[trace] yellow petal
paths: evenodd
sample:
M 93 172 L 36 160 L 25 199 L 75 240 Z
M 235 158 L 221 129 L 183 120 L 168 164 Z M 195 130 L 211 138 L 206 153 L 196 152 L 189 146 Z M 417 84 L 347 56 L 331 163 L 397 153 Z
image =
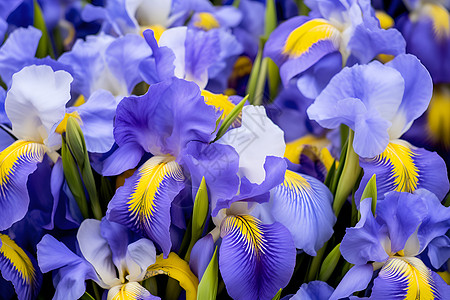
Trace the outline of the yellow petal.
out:
M 157 257 L 155 264 L 151 265 L 147 270 L 144 280 L 150 277 L 163 274 L 168 276 L 180 282 L 180 286 L 186 291 L 186 300 L 193 300 L 197 299 L 197 291 L 199 282 L 197 277 L 193 274 L 189 267 L 189 264 L 178 256 L 176 253 L 171 252 L 166 260 L 164 259 L 162 254 Z

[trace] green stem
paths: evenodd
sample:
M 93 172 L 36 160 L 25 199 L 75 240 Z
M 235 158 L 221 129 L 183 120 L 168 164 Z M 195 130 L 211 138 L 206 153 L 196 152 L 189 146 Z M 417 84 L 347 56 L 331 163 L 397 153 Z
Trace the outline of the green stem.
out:
M 320 269 L 320 267 L 322 263 L 322 259 L 326 249 L 327 245 L 327 243 L 325 243 L 322 248 L 318 250 L 316 255 L 313 259 L 308 273 L 307 280 L 308 282 L 312 281 L 316 279 Z

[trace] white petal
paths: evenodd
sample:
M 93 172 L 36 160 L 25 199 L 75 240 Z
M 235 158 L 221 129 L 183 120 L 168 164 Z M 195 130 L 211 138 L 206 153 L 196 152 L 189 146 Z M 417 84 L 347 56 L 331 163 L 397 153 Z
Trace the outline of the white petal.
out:
M 172 0 L 143 0 L 137 9 L 136 15 L 140 25 L 142 26 L 161 25 L 165 27 L 169 26 L 169 15 L 171 11 Z
M 149 266 L 154 264 L 156 260 L 156 250 L 154 245 L 152 241 L 147 239 L 143 238 L 129 245 L 128 246 L 128 251 L 127 255 L 129 255 L 135 264 L 136 263 L 139 267 L 137 272 L 132 272 L 131 268 L 129 268 L 129 276 L 126 278 L 130 281 L 142 281 L 144 275 L 145 275 L 146 271 Z
M 120 284 L 120 280 L 116 276 L 116 270 L 112 260 L 112 253 L 106 240 L 102 237 L 100 229 L 100 220 L 86 219 L 81 224 L 77 234 L 77 238 L 80 249 L 85 259 L 91 263 L 94 267 L 99 276 L 104 283 L 109 286 Z
M 13 75 L 11 88 L 8 92 L 5 102 L 5 110 L 12 124 L 14 134 L 20 139 L 42 142 L 46 140 L 51 130 L 52 126 L 62 120 L 65 114 L 65 105 L 70 99 L 70 84 L 73 79 L 71 75 L 64 71 L 58 71 L 54 72 L 51 67 L 44 65 L 39 66 L 33 65 L 24 68 L 20 71 Z
M 167 30 L 163 32 L 160 38 L 158 43 L 160 47 L 165 46 L 169 48 L 174 52 L 175 58 L 174 62 L 175 68 L 175 73 L 174 71 L 176 77 L 184 79 L 185 75 L 185 44 L 187 31 L 187 27 L 176 27 Z
M 264 164 L 267 156 L 283 157 L 285 150 L 284 132 L 268 118 L 264 107 L 249 105 L 243 108 L 242 113 L 242 126 L 228 131 L 218 142 L 222 144 L 230 145 L 235 148 L 239 156 L 239 175 L 247 177 L 251 182 L 259 184 L 263 182 L 265 178 Z

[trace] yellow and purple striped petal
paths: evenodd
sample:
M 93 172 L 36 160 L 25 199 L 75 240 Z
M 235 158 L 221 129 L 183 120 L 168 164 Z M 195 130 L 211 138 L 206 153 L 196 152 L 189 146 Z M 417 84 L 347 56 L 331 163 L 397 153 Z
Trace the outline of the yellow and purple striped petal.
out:
M 338 50 L 341 38 L 340 31 L 326 20 L 324 19 L 313 19 L 306 22 L 291 32 L 288 37 L 284 45 L 283 53 L 291 58 L 297 58 L 311 51 L 314 45 L 317 45 L 322 42 L 327 42 L 333 46 L 335 50 Z
M 116 286 L 110 289 L 108 293 L 107 300 L 143 300 L 160 299 L 160 298 L 152 295 L 143 287 L 139 283 L 135 282 L 130 282 L 125 284 Z
M 360 164 L 364 171 L 364 175 L 355 198 L 359 200 L 363 190 L 367 183 L 374 174 L 376 174 L 378 196 L 383 197 L 385 193 L 392 191 L 407 192 L 411 193 L 420 188 L 424 188 L 434 193 L 440 200 L 444 197 L 449 189 L 449 183 L 447 177 L 441 174 L 446 174 L 446 167 L 442 158 L 434 152 L 430 152 L 424 149 L 414 147 L 405 141 L 399 140 L 394 140 L 389 143 L 386 149 L 379 155 L 370 159 L 360 159 Z
M 37 168 L 37 163 L 42 162 L 45 152 L 46 147 L 42 144 L 19 140 L 0 152 L 0 230 L 8 229 L 12 224 L 22 219 L 25 215 L 28 209 L 29 199 L 27 188 L 27 182 L 28 176 Z
M 419 259 L 415 257 L 391 257 L 384 265 L 375 280 L 373 289 L 371 299 L 403 299 L 407 300 L 412 299 L 447 299 L 449 288 L 446 284 L 442 285 L 437 276 L 433 276 L 433 272 Z
M 36 261 L 33 257 L 29 255 L 12 240 L 9 236 L 0 233 L 0 270 L 3 277 L 5 279 L 12 282 L 16 291 L 19 300 L 34 299 L 39 291 L 42 281 L 42 274 L 39 269 Z
M 171 221 L 170 218 L 170 209 L 172 201 L 175 197 L 184 187 L 185 178 L 182 169 L 172 156 L 154 156 L 142 165 L 130 178 L 126 179 L 124 186 L 120 187 L 111 201 L 108 207 L 107 217 L 111 221 L 122 224 L 134 231 L 155 241 L 162 249 L 166 256 L 170 252 L 171 244 L 169 229 Z
M 285 181 L 273 190 L 272 196 L 273 203 L 272 212 L 274 219 L 282 224 L 289 230 L 293 237 L 296 248 L 301 249 L 310 255 L 314 255 L 333 234 L 333 227 L 336 221 L 336 218 L 332 208 L 333 196 L 326 186 L 318 180 L 310 176 L 287 170 L 285 176 Z
M 221 232 L 222 242 L 219 255 L 219 267 L 229 295 L 234 299 L 271 299 L 277 293 L 280 288 L 284 288 L 290 280 L 294 269 L 296 252 L 292 238 L 288 230 L 281 224 L 277 222 L 269 225 L 262 224 L 258 219 L 248 215 L 239 215 L 237 216 L 229 216 L 224 219 L 221 226 Z

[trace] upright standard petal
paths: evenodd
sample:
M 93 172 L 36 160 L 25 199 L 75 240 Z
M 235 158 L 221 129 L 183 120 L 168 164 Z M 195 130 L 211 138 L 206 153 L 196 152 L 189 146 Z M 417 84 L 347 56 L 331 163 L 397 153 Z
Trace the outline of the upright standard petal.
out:
M 430 102 L 432 96 L 433 86 L 432 80 L 430 75 L 426 68 L 422 64 L 415 56 L 408 54 L 404 54 L 396 57 L 385 65 L 395 69 L 400 72 L 405 82 L 405 90 L 402 101 L 394 118 L 390 120 L 393 124 L 389 130 L 390 140 L 398 138 L 409 129 L 415 119 L 421 116 L 426 110 Z
M 314 255 L 333 234 L 333 227 L 336 221 L 336 217 L 332 209 L 333 196 L 326 186 L 315 178 L 288 170 L 287 169 L 284 182 L 273 190 L 272 195 L 273 206 L 272 207 L 272 213 L 275 219 L 286 227 L 292 234 L 296 248 L 301 249 L 310 255 Z
M 291 278 L 295 262 L 296 251 L 290 233 L 284 226 L 277 222 L 269 225 L 264 225 L 256 218 L 246 215 L 229 216 L 224 219 L 221 228 L 222 243 L 219 254 L 219 267 L 229 295 L 235 299 L 272 299 L 279 289 L 285 287 Z
M 36 260 L 25 252 L 8 236 L 0 233 L 0 270 L 4 279 L 12 282 L 16 291 L 19 300 L 28 300 L 35 299 L 39 291 L 42 281 L 42 274 L 39 269 Z
M 360 164 L 364 171 L 364 175 L 361 182 L 360 187 L 356 193 L 355 199 L 360 199 L 365 186 L 372 176 L 376 173 L 377 189 L 378 197 L 382 198 L 387 193 L 391 191 L 407 192 L 411 193 L 420 188 L 426 189 L 436 194 L 439 199 L 444 198 L 449 189 L 449 182 L 447 176 L 441 176 L 446 173 L 446 167 L 444 161 L 437 153 L 428 151 L 424 149 L 417 148 L 402 140 L 389 141 L 390 142 L 384 151 L 379 155 L 373 158 L 364 159 L 360 158 Z
M 13 74 L 19 71 L 34 59 L 37 47 L 42 34 L 38 29 L 31 27 L 25 28 L 18 28 L 11 33 L 0 49 L 0 76 L 7 86 L 10 87 Z
M 18 138 L 43 143 L 45 143 L 50 133 L 53 126 L 64 118 L 65 112 L 65 105 L 70 99 L 70 84 L 72 81 L 72 76 L 68 73 L 64 71 L 58 71 L 54 72 L 51 67 L 44 65 L 38 66 L 34 65 L 25 68 L 13 75 L 12 85 L 7 95 L 5 102 L 5 109 L 8 116 L 11 121 L 13 132 Z M 48 145 L 51 147 L 59 145 Z
M 198 86 L 184 80 L 174 78 L 170 80 L 152 85 L 144 96 L 124 98 L 118 105 L 115 122 L 114 135 L 119 148 L 127 144 L 133 144 L 142 149 L 155 155 L 165 155 L 169 154 L 177 157 L 189 141 L 194 140 L 205 142 L 210 142 L 211 134 L 215 128 L 217 118 L 214 108 L 207 105 L 201 96 Z
M 341 243 L 340 250 L 343 257 L 350 263 L 358 265 L 362 265 L 370 261 L 383 262 L 390 258 L 387 252 L 391 249 L 385 249 L 384 244 L 388 238 L 387 234 L 387 230 L 376 221 L 371 210 L 371 198 L 366 198 L 361 203 L 360 210 L 361 218 L 354 228 L 346 228 L 346 233 Z
M 86 219 L 81 224 L 77 234 L 77 239 L 80 250 L 85 259 L 92 264 L 100 278 L 100 280 L 108 286 L 112 286 L 120 283 L 120 281 L 117 277 L 115 267 L 112 260 L 112 252 L 107 240 L 102 237 L 100 227 L 101 221 L 93 219 Z
M 242 111 L 242 123 L 241 127 L 235 128 L 230 130 L 222 137 L 217 141 L 218 143 L 233 146 L 239 155 L 239 175 L 246 178 L 252 183 L 260 184 L 265 180 L 264 164 L 267 156 L 283 157 L 285 151 L 284 132 L 268 118 L 264 107 L 250 105 L 244 107 Z
M 29 201 L 29 197 L 27 189 L 27 180 L 29 175 L 36 170 L 37 164 L 43 161 L 45 150 L 45 146 L 41 144 L 23 141 L 20 140 L 15 142 L 0 153 L 0 216 L 0 230 L 8 229 L 11 225 L 24 217 L 28 210 Z
M 171 243 L 169 230 L 170 224 L 170 210 L 171 204 L 176 195 L 185 187 L 185 179 L 181 167 L 175 162 L 173 157 L 167 156 L 154 156 L 141 166 L 130 178 L 126 179 L 124 186 L 120 187 L 111 201 L 108 206 L 107 218 L 112 221 L 122 224 L 134 231 L 149 238 L 159 244 L 163 251 L 166 257 L 170 251 Z
M 432 276 L 432 271 L 426 267 L 424 263 L 420 259 L 413 257 L 392 257 L 385 263 L 374 282 L 371 298 L 376 300 L 389 299 L 445 299 L 449 294 L 450 289 L 448 285 L 443 285 L 436 282 L 437 276 Z M 443 280 L 439 278 L 441 282 Z

